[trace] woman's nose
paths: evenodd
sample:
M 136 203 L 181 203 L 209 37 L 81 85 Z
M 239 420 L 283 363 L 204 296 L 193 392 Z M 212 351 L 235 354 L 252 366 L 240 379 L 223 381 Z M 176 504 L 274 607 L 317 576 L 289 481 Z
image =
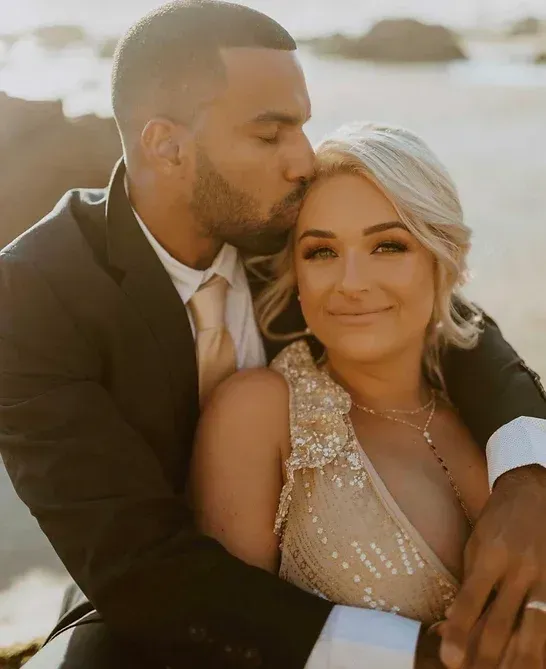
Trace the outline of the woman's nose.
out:
M 371 290 L 372 277 L 370 275 L 368 264 L 362 254 L 358 253 L 353 253 L 346 256 L 339 282 L 339 290 L 346 294 L 357 294 Z

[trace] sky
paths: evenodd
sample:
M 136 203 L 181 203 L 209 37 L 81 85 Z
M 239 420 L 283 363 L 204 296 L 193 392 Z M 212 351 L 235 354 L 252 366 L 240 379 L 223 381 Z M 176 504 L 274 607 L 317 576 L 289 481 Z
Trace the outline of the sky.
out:
M 296 34 L 317 33 L 333 30 L 356 30 L 367 25 L 369 21 L 386 16 L 410 16 L 457 25 L 473 25 L 485 21 L 499 23 L 524 15 L 535 14 L 546 17 L 546 0 L 247 0 L 243 3 L 271 15 Z M 79 23 L 94 32 L 115 35 L 148 10 L 162 3 L 155 0 L 0 0 L 0 33 L 22 30 L 35 25 L 47 23 Z

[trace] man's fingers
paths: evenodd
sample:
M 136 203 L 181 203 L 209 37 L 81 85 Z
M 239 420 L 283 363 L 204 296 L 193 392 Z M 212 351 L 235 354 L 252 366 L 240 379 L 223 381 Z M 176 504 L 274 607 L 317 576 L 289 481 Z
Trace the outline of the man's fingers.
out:
M 498 669 L 512 669 L 514 659 L 518 641 L 518 633 L 516 632 L 511 638 L 507 648 L 504 654 L 501 662 Z
M 518 641 L 511 667 L 511 669 L 543 669 L 546 665 L 546 610 L 537 609 L 533 608 L 526 608 L 524 611 L 518 635 Z M 533 589 L 528 602 L 540 602 L 544 603 L 546 609 L 546 584 L 541 587 Z
M 489 596 L 497 582 L 500 570 L 477 566 L 470 574 L 464 583 L 449 611 L 448 619 L 444 625 L 442 633 L 442 641 L 440 657 L 445 666 L 449 669 L 459 669 L 463 664 L 469 641 L 470 634 L 472 630 L 483 611 Z
M 497 667 L 514 633 L 519 612 L 530 587 L 530 581 L 528 573 L 523 570 L 515 574 L 507 576 L 499 590 L 495 599 L 488 609 L 488 614 L 482 630 L 475 642 L 475 649 L 472 660 L 468 665 L 468 669 L 492 669 Z

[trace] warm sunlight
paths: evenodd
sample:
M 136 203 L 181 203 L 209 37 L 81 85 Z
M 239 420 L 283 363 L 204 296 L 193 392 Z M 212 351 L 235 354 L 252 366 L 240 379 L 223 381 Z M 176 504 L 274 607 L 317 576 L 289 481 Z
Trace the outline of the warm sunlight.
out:
M 116 669 L 141 669 L 139 643 L 145 641 L 169 666 L 202 669 L 225 665 L 168 656 L 170 650 L 210 648 L 233 666 L 316 669 L 321 663 L 306 662 L 334 601 L 343 606 L 328 654 L 338 669 L 397 669 L 440 667 L 438 637 L 422 635 L 434 664 L 413 664 L 418 628 L 444 620 L 448 603 L 455 602 L 455 621 L 466 618 L 464 548 L 471 535 L 485 599 L 512 574 L 538 574 L 546 584 L 546 469 L 546 300 L 546 4 L 544 0 L 263 0 L 175 3 L 126 35 L 131 24 L 163 3 L 156 0 L 0 0 L 0 634 L 0 669 L 13 644 L 45 636 L 56 625 L 70 572 L 82 591 L 67 609 L 94 616 L 101 640 L 110 625 L 125 632 L 140 661 Z M 544 589 L 529 586 L 502 620 L 545 615 Z M 362 638 L 339 644 L 356 608 L 366 613 Z M 246 261 L 275 257 L 263 273 Z M 541 562 L 534 572 L 519 561 L 523 554 Z M 487 635 L 504 650 L 502 631 Z

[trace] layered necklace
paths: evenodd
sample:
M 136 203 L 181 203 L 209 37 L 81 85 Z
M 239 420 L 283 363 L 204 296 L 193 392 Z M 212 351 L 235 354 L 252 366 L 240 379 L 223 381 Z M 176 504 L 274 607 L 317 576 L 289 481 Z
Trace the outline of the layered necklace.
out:
M 432 389 L 431 399 L 425 405 L 413 410 L 389 409 L 382 411 L 377 411 L 371 408 L 352 402 L 353 406 L 357 409 L 368 414 L 411 427 L 419 432 L 426 442 L 438 462 L 444 471 L 472 530 L 473 522 L 466 506 L 463 500 L 459 489 L 447 465 L 444 460 L 438 452 L 429 432 L 429 428 L 435 414 L 437 404 L 435 391 Z M 429 412 L 424 427 L 422 427 L 406 419 L 398 416 L 415 416 L 428 410 Z

